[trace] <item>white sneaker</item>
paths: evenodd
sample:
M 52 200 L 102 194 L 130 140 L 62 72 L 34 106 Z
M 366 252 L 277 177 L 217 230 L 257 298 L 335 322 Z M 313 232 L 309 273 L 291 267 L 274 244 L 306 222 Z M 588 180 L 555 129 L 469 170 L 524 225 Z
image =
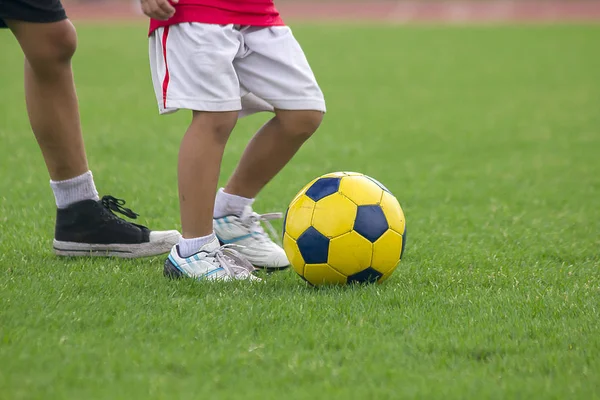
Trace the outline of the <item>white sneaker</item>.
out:
M 232 244 L 239 246 L 238 252 L 257 268 L 262 268 L 268 271 L 273 271 L 287 268 L 290 264 L 283 249 L 272 240 L 262 227 L 261 222 L 265 224 L 272 235 L 276 236 L 275 230 L 270 223 L 270 220 L 282 218 L 282 213 L 273 213 L 260 215 L 254 212 L 250 206 L 246 206 L 241 216 L 237 216 L 231 215 L 219 218 L 213 220 L 213 226 L 217 237 L 223 245 Z
M 215 239 L 201 248 L 198 252 L 191 256 L 185 258 L 180 255 L 178 245 L 173 246 L 169 255 L 164 265 L 164 275 L 173 278 L 189 277 L 199 280 L 219 280 L 223 281 L 242 280 L 260 281 L 260 279 L 253 275 L 254 267 L 234 250 L 225 246 L 220 246 L 217 237 Z

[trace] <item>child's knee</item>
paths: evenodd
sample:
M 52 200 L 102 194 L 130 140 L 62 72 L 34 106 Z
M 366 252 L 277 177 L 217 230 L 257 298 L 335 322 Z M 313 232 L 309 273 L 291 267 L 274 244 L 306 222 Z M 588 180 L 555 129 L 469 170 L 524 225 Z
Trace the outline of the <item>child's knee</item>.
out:
M 67 20 L 56 24 L 38 41 L 35 46 L 29 46 L 29 50 L 25 54 L 30 65 L 36 70 L 48 70 L 58 65 L 69 64 L 76 50 L 77 44 L 77 36 L 74 26 Z
M 237 122 L 238 117 L 237 112 L 193 112 L 193 120 L 192 124 L 195 125 L 204 132 L 213 136 L 214 140 L 218 142 L 226 143 Z
M 277 111 L 276 115 L 283 127 L 283 131 L 288 135 L 300 139 L 305 140 L 311 137 L 314 132 L 318 129 L 323 119 L 323 112 L 311 110 L 293 111 L 282 111 Z

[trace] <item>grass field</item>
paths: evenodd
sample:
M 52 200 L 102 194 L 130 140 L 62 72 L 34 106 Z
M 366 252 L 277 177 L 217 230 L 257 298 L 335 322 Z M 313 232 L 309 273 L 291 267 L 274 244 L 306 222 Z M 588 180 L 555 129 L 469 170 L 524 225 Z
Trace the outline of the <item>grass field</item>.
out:
M 282 211 L 298 189 L 315 176 L 338 170 L 360 171 L 379 179 L 397 195 L 407 215 L 409 239 L 404 259 L 392 279 L 380 286 L 315 290 L 308 287 L 291 271 L 269 276 L 265 286 L 166 281 L 162 274 L 163 258 L 126 261 L 108 259 L 62 260 L 51 254 L 54 208 L 46 171 L 28 126 L 22 96 L 21 57 L 13 37 L 3 31 L 0 36 L 3 57 L 0 81 L 0 399 L 270 399 L 497 398 L 550 399 L 600 399 L 600 75 L 600 26 L 474 27 L 330 27 L 301 25 L 294 27 L 327 96 L 329 112 L 321 130 L 261 196 L 255 206 L 259 212 Z M 176 187 L 176 155 L 189 115 L 158 117 L 150 81 L 144 25 L 116 27 L 79 25 L 79 47 L 75 68 L 90 163 L 101 192 L 125 198 L 152 228 L 179 227 Z M 267 115 L 241 120 L 227 150 L 223 178 L 231 172 L 245 144 Z

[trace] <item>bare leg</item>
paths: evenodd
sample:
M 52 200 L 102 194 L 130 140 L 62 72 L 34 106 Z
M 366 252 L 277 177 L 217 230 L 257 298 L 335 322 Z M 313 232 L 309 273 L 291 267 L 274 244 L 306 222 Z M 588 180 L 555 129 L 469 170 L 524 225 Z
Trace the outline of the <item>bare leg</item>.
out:
M 8 19 L 7 24 L 19 42 L 25 56 L 25 89 L 27 109 L 31 126 L 43 155 L 50 176 L 57 207 L 55 231 L 53 245 L 55 253 L 62 256 L 96 256 L 141 257 L 166 253 L 180 238 L 178 231 L 154 231 L 150 232 L 120 219 L 100 203 L 91 172 L 88 167 L 80 123 L 78 105 L 71 66 L 71 59 L 75 51 L 77 41 L 75 29 L 68 20 L 50 23 L 32 23 Z M 116 205 L 114 201 L 107 200 L 109 204 Z
M 237 167 L 225 188 L 225 192 L 248 198 L 254 198 L 259 192 L 291 159 L 303 144 L 318 128 L 324 115 L 318 111 L 289 111 L 277 110 L 275 117 L 262 127 L 252 139 L 246 149 Z
M 205 112 L 194 112 L 192 121 L 182 141 L 179 154 L 178 176 L 182 229 L 183 238 L 195 238 L 210 235 L 213 231 L 213 210 L 221 163 L 226 143 L 237 121 L 237 112 L 210 113 Z
M 27 108 L 31 125 L 45 160 L 51 179 L 55 181 L 66 180 L 80 175 L 88 171 L 88 167 L 80 125 L 78 105 L 71 66 L 71 60 L 76 48 L 76 32 L 69 20 L 52 23 L 32 23 L 9 20 L 7 24 L 17 39 L 25 55 L 25 89 Z

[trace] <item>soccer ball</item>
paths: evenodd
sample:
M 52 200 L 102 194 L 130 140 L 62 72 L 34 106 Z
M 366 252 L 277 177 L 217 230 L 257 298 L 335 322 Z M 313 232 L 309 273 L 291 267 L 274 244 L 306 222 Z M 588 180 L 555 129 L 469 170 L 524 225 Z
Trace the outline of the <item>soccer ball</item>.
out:
M 283 247 L 295 271 L 304 279 L 313 285 L 383 282 L 394 272 L 402 256 L 406 240 L 406 226 L 403 211 L 396 198 L 381 183 L 363 174 L 350 172 L 335 172 L 316 178 L 302 189 L 292 201 L 286 213 L 284 222 Z

